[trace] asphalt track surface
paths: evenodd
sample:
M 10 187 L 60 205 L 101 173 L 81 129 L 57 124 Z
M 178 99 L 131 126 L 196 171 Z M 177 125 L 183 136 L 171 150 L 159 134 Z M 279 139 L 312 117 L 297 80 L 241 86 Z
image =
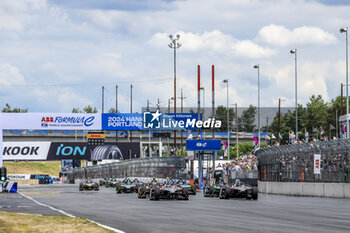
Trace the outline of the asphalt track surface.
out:
M 102 187 L 99 191 L 78 191 L 78 185 L 38 185 L 34 186 L 23 186 L 19 191 L 39 202 L 53 207 L 78 217 L 84 217 L 100 223 L 129 233 L 138 232 L 211 232 L 294 232 L 350 232 L 350 200 L 346 199 L 317 198 L 307 197 L 297 197 L 277 195 L 266 195 L 260 194 L 257 201 L 238 199 L 222 200 L 215 198 L 205 198 L 201 195 L 191 196 L 189 201 L 168 200 L 152 201 L 145 199 L 138 199 L 136 194 L 116 194 L 115 189 Z M 11 212 L 43 214 L 48 215 L 63 215 L 60 213 L 40 205 L 19 194 L 0 194 L 0 210 Z

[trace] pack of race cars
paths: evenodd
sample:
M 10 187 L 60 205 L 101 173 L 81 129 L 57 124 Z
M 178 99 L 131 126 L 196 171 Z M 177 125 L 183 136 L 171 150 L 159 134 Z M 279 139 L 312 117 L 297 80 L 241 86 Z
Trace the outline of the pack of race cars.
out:
M 135 179 L 126 178 L 122 180 L 113 178 L 111 179 L 105 178 L 104 180 L 100 180 L 99 184 L 89 179 L 79 184 L 79 191 L 88 190 L 93 190 L 98 191 L 100 186 L 105 186 L 106 188 L 113 187 L 115 188 L 117 194 L 126 193 L 137 193 L 137 197 L 141 199 L 147 198 L 150 200 L 172 199 L 181 200 L 189 200 L 189 195 L 196 195 L 198 189 L 193 185 L 181 179 L 175 180 L 168 178 L 164 180 L 153 178 L 150 182 L 141 181 L 135 178 Z M 257 186 L 253 186 L 242 182 L 238 179 L 236 179 L 235 183 L 231 185 L 227 185 L 223 180 L 218 180 L 205 186 L 203 193 L 205 197 L 217 197 L 221 199 L 240 198 L 258 200 L 258 193 Z

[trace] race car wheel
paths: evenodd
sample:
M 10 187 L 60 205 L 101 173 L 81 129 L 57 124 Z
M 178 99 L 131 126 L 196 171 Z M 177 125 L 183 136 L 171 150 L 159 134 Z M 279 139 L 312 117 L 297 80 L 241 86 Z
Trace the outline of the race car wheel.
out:
M 252 190 L 250 189 L 251 190 L 246 190 L 245 192 L 246 198 L 247 200 L 251 200 L 252 198 Z
M 204 197 L 210 197 L 211 193 L 211 187 L 210 186 L 206 186 L 204 190 Z
M 139 187 L 138 190 L 138 198 L 142 198 L 143 192 L 142 187 Z
M 159 187 L 155 187 L 154 192 L 155 195 L 154 196 L 155 199 L 153 200 L 159 200 L 160 198 L 160 188 Z
M 97 183 L 94 189 L 95 191 L 99 191 L 99 185 Z
M 83 191 L 83 186 L 81 185 L 79 185 L 79 191 Z
M 257 200 L 258 198 L 258 190 L 256 186 L 253 186 L 252 189 L 252 196 L 253 200 Z
M 120 184 L 116 184 L 116 191 L 117 193 L 121 193 L 121 185 Z
M 227 187 L 225 189 L 225 197 L 223 198 L 228 199 L 230 198 L 230 189 L 231 188 Z

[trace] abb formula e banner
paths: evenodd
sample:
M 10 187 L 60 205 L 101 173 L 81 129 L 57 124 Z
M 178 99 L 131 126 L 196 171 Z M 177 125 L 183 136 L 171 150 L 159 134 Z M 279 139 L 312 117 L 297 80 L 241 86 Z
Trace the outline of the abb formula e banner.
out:
M 33 130 L 92 130 L 101 130 L 101 114 L 90 114 L 68 113 L 0 113 L 0 129 L 7 129 L 11 130 L 15 129 L 26 130 L 26 129 Z
M 69 159 L 76 160 L 101 160 L 110 159 L 121 160 L 135 158 L 140 158 L 140 144 L 136 142 L 107 143 L 103 145 L 95 146 L 90 146 L 83 142 L 3 142 L 3 161 L 29 160 L 65 160 Z

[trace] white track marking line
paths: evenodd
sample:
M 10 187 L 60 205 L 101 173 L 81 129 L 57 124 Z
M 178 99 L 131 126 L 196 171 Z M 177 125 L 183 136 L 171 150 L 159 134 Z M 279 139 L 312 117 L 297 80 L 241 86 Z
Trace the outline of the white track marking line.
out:
M 28 199 L 31 200 L 37 204 L 41 206 L 42 206 L 46 207 L 50 209 L 58 212 L 69 217 L 75 218 L 76 216 L 66 213 L 66 212 L 53 207 L 45 204 L 43 204 L 28 196 L 20 192 L 18 192 L 19 194 Z M 85 218 L 90 222 L 96 224 L 99 226 L 112 231 L 118 233 L 125 233 L 125 232 L 108 226 L 104 225 L 92 220 Z

